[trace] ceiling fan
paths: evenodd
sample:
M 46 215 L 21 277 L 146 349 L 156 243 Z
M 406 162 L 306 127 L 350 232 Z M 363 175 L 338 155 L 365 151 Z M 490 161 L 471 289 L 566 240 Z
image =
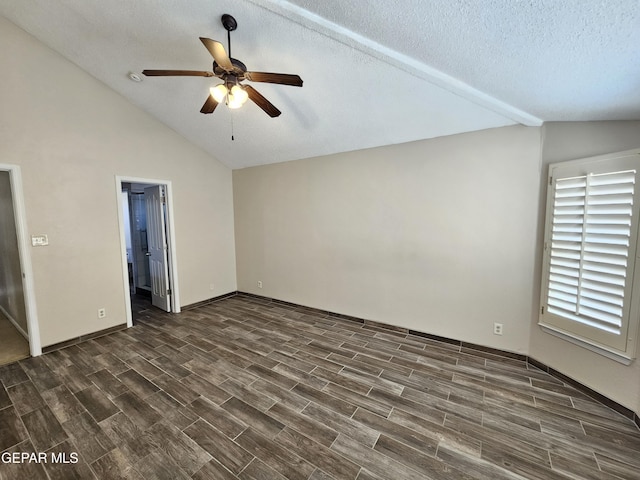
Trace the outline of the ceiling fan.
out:
M 200 37 L 201 41 L 210 53 L 214 59 L 212 71 L 172 70 L 143 70 L 144 76 L 191 76 L 214 77 L 220 78 L 224 82 L 210 88 L 210 94 L 200 111 L 204 114 L 212 114 L 220 102 L 224 102 L 230 109 L 239 108 L 249 99 L 271 117 L 278 117 L 282 112 L 255 89 L 251 86 L 242 84 L 244 80 L 302 87 L 303 81 L 298 75 L 248 71 L 243 62 L 231 57 L 230 32 L 237 29 L 237 23 L 234 17 L 225 13 L 221 18 L 222 24 L 227 31 L 228 49 L 229 55 L 220 42 L 207 38 Z

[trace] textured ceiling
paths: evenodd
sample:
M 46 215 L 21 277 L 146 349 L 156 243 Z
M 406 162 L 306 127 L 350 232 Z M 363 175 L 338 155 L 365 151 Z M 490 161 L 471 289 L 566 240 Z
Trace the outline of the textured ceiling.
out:
M 570 121 L 640 119 L 640 20 L 638 0 L 350 0 L 181 0 L 100 1 L 96 0 L 12 0 L 0 2 L 1 14 L 232 168 L 297 159 L 513 124 L 538 125 L 543 121 Z M 252 84 L 284 113 L 273 120 L 251 103 L 232 113 L 221 106 L 210 116 L 198 113 L 216 79 L 196 77 L 153 77 L 134 84 L 126 74 L 147 69 L 211 70 L 211 57 L 197 38 L 202 35 L 226 43 L 226 33 L 219 20 L 223 12 L 233 14 L 240 25 L 232 35 L 232 54 L 251 70 L 299 74 L 305 82 L 302 88 L 256 83 Z

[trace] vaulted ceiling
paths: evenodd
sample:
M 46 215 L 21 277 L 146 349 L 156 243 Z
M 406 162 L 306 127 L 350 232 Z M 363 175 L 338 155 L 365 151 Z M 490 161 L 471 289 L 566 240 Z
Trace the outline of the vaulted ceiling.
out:
M 545 121 L 640 120 L 640 8 L 637 0 L 328 0 L 141 0 L 130 1 L 78 0 L 16 0 L 0 2 L 0 14 L 232 168 L 286 161 L 514 124 L 539 125 Z M 224 12 L 234 15 L 239 26 L 231 35 L 232 54 L 251 70 L 299 74 L 305 82 L 302 88 L 262 83 L 251 84 L 281 110 L 283 115 L 272 119 L 250 102 L 237 111 L 220 106 L 209 116 L 199 112 L 217 78 L 193 77 L 144 77 L 141 83 L 130 81 L 129 74 L 148 69 L 212 70 L 212 58 L 197 37 L 209 37 L 227 45 L 226 32 L 219 19 Z

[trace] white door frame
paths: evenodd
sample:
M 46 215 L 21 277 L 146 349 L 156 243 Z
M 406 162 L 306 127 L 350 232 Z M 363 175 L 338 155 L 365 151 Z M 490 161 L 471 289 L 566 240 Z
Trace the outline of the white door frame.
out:
M 35 357 L 42 354 L 42 350 L 39 327 L 33 275 L 27 229 L 26 214 L 20 167 L 16 165 L 6 164 L 0 164 L 0 171 L 5 171 L 9 172 L 10 183 L 12 192 L 12 197 L 15 220 L 18 245 L 18 251 L 22 274 L 23 292 L 24 297 L 30 350 L 30 354 Z
M 126 259 L 126 248 L 125 231 L 122 196 L 121 195 L 123 183 L 137 183 L 155 185 L 163 185 L 165 190 L 167 213 L 167 219 L 166 223 L 168 248 L 169 252 L 168 257 L 168 266 L 172 292 L 170 300 L 170 308 L 172 313 L 180 313 L 180 309 L 176 246 L 174 226 L 174 216 L 172 186 L 171 181 L 136 177 L 122 176 L 116 176 L 115 181 L 117 205 L 117 209 L 121 247 L 121 253 L 125 307 L 127 319 L 127 327 L 133 326 L 128 273 L 128 267 Z

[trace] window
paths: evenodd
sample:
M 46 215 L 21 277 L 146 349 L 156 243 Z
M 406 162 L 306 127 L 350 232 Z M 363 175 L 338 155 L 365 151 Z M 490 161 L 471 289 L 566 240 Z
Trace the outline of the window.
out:
M 640 150 L 550 165 L 545 234 L 540 318 L 539 323 L 545 330 L 592 349 L 624 363 L 629 363 L 635 353 L 639 318 L 640 275 L 634 283 L 638 231 L 640 199 Z

